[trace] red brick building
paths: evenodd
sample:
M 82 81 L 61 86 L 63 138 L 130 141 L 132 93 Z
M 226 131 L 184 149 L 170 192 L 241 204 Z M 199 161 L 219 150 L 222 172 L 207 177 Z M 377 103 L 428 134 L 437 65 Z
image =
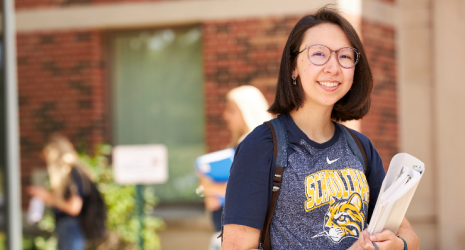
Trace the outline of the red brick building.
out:
M 464 87 L 461 73 L 464 67 L 464 0 L 313 0 L 266 0 L 179 0 L 16 0 L 21 150 L 22 187 L 34 182 L 34 174 L 45 169 L 39 153 L 47 135 L 52 132 L 61 132 L 70 137 L 77 146 L 91 152 L 94 145 L 101 142 L 118 143 L 167 143 L 169 152 L 170 183 L 159 189 L 165 202 L 200 202 L 192 196 L 196 182 L 191 163 L 195 156 L 203 152 L 221 149 L 227 144 L 229 136 L 221 117 L 227 91 L 236 86 L 250 83 L 263 91 L 270 103 L 273 99 L 279 62 L 286 37 L 297 20 L 305 14 L 327 4 L 336 4 L 347 13 L 361 36 L 375 80 L 370 113 L 361 121 L 351 124 L 369 137 L 382 156 L 386 168 L 391 157 L 398 151 L 411 153 L 424 161 L 427 169 L 408 211 L 407 216 L 417 232 L 423 249 L 460 249 L 465 223 L 457 216 L 465 204 L 462 159 L 464 133 L 456 133 L 463 130 Z M 23 207 L 27 204 L 28 196 L 23 192 Z
M 124 71 L 145 57 L 141 56 L 133 60 L 125 54 L 129 49 L 118 50 L 119 42 L 123 43 L 126 35 L 132 49 L 139 48 L 135 39 L 147 39 L 148 47 L 157 49 L 159 37 L 174 41 L 195 29 L 200 31 L 198 55 L 200 59 L 199 75 L 200 83 L 199 97 L 194 100 L 202 108 L 195 121 L 202 125 L 200 142 L 206 152 L 224 148 L 230 138 L 221 116 L 225 105 L 225 94 L 234 87 L 246 84 L 254 85 L 262 91 L 269 102 L 273 101 L 280 59 L 288 35 L 295 24 L 303 15 L 332 2 L 323 0 L 309 2 L 300 0 L 282 2 L 257 0 L 220 1 L 106 0 L 16 0 L 17 26 L 18 73 L 20 112 L 21 170 L 23 187 L 30 184 L 34 172 L 46 169 L 39 153 L 49 133 L 60 132 L 70 137 L 74 143 L 90 152 L 96 144 L 104 142 L 116 144 L 122 141 L 117 138 L 121 126 L 133 126 L 117 118 L 121 103 L 134 103 L 138 99 L 124 96 L 138 87 L 136 82 L 118 88 L 120 82 L 136 71 Z M 370 138 L 380 154 L 387 168 L 391 157 L 399 151 L 397 88 L 396 41 L 396 28 L 394 18 L 395 2 L 391 0 L 374 1 L 339 1 L 339 6 L 350 16 L 362 39 L 374 77 L 371 112 L 360 122 L 354 125 Z M 190 166 L 181 173 L 173 173 L 180 182 L 192 183 L 192 173 L 185 173 Z M 157 107 L 153 107 L 154 119 L 173 119 L 173 124 L 178 124 L 177 118 L 163 117 Z M 190 196 L 177 195 L 175 201 L 194 201 Z M 164 89 L 158 97 L 162 99 L 174 91 Z M 186 88 L 187 83 L 179 83 L 177 90 Z M 28 198 L 23 190 L 23 205 L 27 204 Z M 129 75 L 120 77 L 118 68 Z M 155 73 L 144 70 L 149 78 Z M 133 143 L 148 143 L 142 139 Z M 132 112 L 126 110 L 125 117 Z M 132 144 L 127 139 L 124 143 Z

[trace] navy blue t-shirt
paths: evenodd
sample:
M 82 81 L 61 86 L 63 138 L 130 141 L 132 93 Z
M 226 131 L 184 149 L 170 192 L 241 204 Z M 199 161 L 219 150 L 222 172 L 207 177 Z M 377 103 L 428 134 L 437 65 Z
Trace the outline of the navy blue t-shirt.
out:
M 71 195 L 76 195 L 80 196 L 83 201 L 83 206 L 81 207 L 84 207 L 84 202 L 86 202 L 85 198 L 84 189 L 84 185 L 82 177 L 77 169 L 73 168 L 70 174 L 70 181 L 71 181 L 65 191 L 64 198 L 64 199 L 68 199 Z M 55 222 L 57 223 L 61 220 L 66 217 L 74 217 L 56 208 L 53 209 L 55 216 Z M 79 215 L 77 216 L 80 216 L 82 209 Z
M 289 166 L 285 168 L 280 193 L 271 224 L 271 237 L 273 249 L 307 249 L 311 245 L 313 249 L 348 249 L 356 240 L 360 232 L 365 229 L 371 217 L 385 174 L 380 156 L 367 137 L 360 133 L 353 131 L 362 144 L 367 156 L 368 167 L 365 174 L 364 167 L 352 153 L 343 134 L 336 125 L 335 135 L 329 141 L 320 144 L 309 139 L 296 125 L 289 114 L 282 114 L 282 118 L 286 127 L 289 143 L 287 151 Z M 273 145 L 271 131 L 267 125 L 261 125 L 248 135 L 237 148 L 226 191 L 223 225 L 234 224 L 243 225 L 262 230 L 271 198 L 272 180 L 274 165 Z M 352 211 L 350 215 L 344 211 Z

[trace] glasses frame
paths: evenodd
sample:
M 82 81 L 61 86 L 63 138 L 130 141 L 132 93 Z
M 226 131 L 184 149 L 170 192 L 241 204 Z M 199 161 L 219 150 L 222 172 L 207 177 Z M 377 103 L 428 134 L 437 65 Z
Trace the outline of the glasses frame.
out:
M 324 45 L 318 44 L 313 44 L 315 45 L 307 46 L 304 49 L 297 53 L 297 55 L 301 53 L 306 50 L 307 50 L 307 57 L 314 65 L 321 66 L 327 63 L 330 59 L 333 53 L 336 53 L 336 57 L 338 54 L 338 52 L 343 49 L 351 49 L 355 52 L 357 56 L 356 61 L 355 61 L 353 66 L 349 67 L 346 67 L 342 66 L 340 62 L 338 57 L 337 57 L 337 61 L 339 65 L 343 68 L 348 69 L 354 67 L 358 62 L 360 58 L 360 54 L 355 48 L 349 47 L 344 47 L 337 50 L 332 50 L 328 47 Z M 317 64 L 313 62 L 310 58 L 309 51 L 308 49 L 314 46 L 321 46 L 326 48 L 330 51 L 330 55 L 329 56 L 325 62 L 321 64 Z

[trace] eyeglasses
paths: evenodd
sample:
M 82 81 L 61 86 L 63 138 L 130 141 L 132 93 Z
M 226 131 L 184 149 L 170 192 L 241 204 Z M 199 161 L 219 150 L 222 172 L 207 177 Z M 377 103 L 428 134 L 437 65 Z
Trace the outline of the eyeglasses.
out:
M 302 51 L 298 52 L 298 54 L 302 53 L 306 49 L 308 53 L 308 59 L 314 64 L 318 66 L 323 65 L 328 62 L 332 54 L 332 53 L 336 53 L 338 62 L 341 67 L 346 68 L 350 68 L 354 67 L 357 63 L 360 57 L 360 53 L 356 49 L 348 47 L 341 48 L 335 51 L 330 49 L 324 45 L 314 45 L 310 46 L 306 46 Z

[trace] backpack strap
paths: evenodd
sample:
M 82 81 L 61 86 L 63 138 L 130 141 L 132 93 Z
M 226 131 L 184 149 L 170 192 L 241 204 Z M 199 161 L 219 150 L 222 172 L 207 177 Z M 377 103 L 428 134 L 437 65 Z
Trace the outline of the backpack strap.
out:
M 360 162 L 360 163 L 364 163 L 364 165 L 365 175 L 367 172 L 368 164 L 366 154 L 364 149 L 360 141 L 354 133 L 350 129 L 343 125 L 339 123 L 334 123 L 337 125 L 344 135 L 349 146 L 353 154 L 357 157 Z
M 270 227 L 271 222 L 274 212 L 277 201 L 280 191 L 281 184 L 283 172 L 285 167 L 287 167 L 287 153 L 288 141 L 287 134 L 284 123 L 280 118 L 280 116 L 277 118 L 273 119 L 268 122 L 265 122 L 269 127 L 271 131 L 273 139 L 273 150 L 275 158 L 275 163 L 273 181 L 272 196 L 265 220 L 265 223 L 261 235 L 260 240 L 260 244 L 259 248 L 266 250 L 271 250 Z

